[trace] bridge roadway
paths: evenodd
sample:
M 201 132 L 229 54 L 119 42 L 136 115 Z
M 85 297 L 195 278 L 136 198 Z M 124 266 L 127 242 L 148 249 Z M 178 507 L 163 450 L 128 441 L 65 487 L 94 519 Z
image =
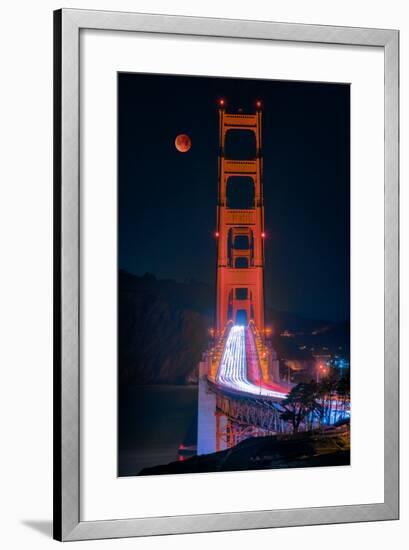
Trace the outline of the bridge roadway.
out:
M 282 399 L 287 395 L 287 391 L 282 387 L 278 385 L 266 384 L 260 380 L 258 385 L 248 378 L 248 369 L 246 353 L 246 331 L 252 330 L 247 327 L 237 325 L 233 325 L 230 329 L 222 356 L 216 379 L 217 386 L 221 389 L 230 390 L 251 396 L 256 396 L 266 398 Z

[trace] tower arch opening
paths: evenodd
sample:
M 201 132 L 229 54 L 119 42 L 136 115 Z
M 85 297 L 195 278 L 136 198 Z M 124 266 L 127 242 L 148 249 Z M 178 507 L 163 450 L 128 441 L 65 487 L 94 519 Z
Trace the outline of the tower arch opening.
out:
M 254 130 L 232 129 L 226 130 L 224 149 L 226 158 L 232 160 L 252 160 L 256 158 L 256 136 Z
M 236 250 L 248 250 L 251 248 L 250 237 L 249 235 L 235 235 L 233 239 L 233 248 Z
M 226 205 L 228 209 L 239 209 L 243 210 L 253 209 L 255 206 L 255 187 L 253 178 L 248 176 L 231 176 L 227 179 L 226 186 Z
M 248 288 L 246 287 L 237 287 L 235 290 L 235 298 L 238 300 L 246 300 L 248 297 Z
M 234 265 L 233 267 L 237 269 L 245 269 L 249 268 L 249 258 L 247 257 L 236 257 L 234 260 Z
M 236 312 L 235 324 L 238 325 L 242 326 L 246 326 L 248 325 L 248 321 L 247 312 L 245 309 L 238 309 Z

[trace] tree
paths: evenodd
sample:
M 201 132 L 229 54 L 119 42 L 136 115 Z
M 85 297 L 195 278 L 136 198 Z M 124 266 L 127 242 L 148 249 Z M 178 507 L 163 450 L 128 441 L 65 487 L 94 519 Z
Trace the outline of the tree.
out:
M 310 429 L 312 426 L 314 413 L 315 414 L 320 411 L 320 406 L 317 400 L 317 384 L 311 381 L 310 383 L 301 383 L 291 389 L 287 397 L 283 400 L 281 404 L 284 409 L 284 413 L 281 413 L 281 417 L 284 421 L 291 422 L 293 430 L 293 433 L 297 433 L 302 422 L 306 421 Z
M 322 406 L 321 410 L 320 421 L 321 421 L 327 424 L 331 424 L 332 416 L 333 402 L 336 395 L 337 388 L 339 379 L 337 374 L 334 369 L 331 369 L 328 375 L 319 382 L 318 387 L 318 399 Z
M 350 373 L 349 368 L 346 373 L 340 378 L 337 385 L 337 390 L 336 388 L 338 398 L 341 404 L 342 418 L 345 418 L 347 405 L 350 400 Z

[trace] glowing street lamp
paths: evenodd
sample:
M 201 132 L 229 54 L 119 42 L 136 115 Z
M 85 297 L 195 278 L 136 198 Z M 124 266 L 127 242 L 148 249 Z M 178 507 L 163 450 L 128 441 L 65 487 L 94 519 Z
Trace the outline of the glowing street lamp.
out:
M 316 370 L 316 378 L 317 384 L 321 378 L 327 373 L 327 369 L 325 365 L 321 364 L 320 364 Z

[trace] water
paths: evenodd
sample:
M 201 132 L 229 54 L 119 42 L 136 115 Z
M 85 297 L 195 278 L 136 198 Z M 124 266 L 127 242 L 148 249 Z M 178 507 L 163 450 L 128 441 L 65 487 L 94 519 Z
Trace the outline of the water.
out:
M 135 476 L 144 468 L 168 463 L 178 459 L 178 448 L 181 443 L 190 444 L 196 444 L 197 434 L 197 424 L 198 390 L 197 386 L 139 386 L 129 390 L 121 390 L 119 394 L 118 427 L 118 476 Z

